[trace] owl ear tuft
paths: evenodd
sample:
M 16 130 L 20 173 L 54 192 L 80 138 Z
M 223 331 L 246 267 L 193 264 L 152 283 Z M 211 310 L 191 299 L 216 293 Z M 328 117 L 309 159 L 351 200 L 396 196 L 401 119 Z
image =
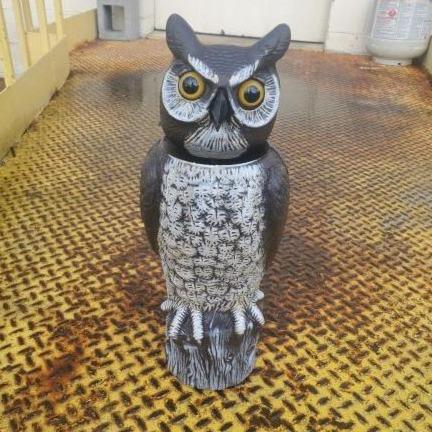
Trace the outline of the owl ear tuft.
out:
M 254 59 L 259 61 L 260 68 L 264 65 L 270 65 L 274 64 L 284 55 L 288 48 L 291 40 L 291 34 L 290 27 L 286 24 L 280 24 L 257 42 L 250 48 L 253 52 Z
M 166 28 L 166 40 L 169 48 L 175 57 L 187 62 L 188 60 L 188 55 L 196 56 L 198 51 L 200 50 L 201 45 L 190 25 L 178 14 L 171 14 L 167 21 Z

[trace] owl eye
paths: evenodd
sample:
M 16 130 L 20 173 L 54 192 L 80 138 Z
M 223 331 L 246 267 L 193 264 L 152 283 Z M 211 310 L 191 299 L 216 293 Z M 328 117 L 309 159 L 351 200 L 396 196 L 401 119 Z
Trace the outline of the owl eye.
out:
M 252 110 L 256 108 L 261 104 L 263 100 L 265 95 L 265 91 L 264 86 L 261 82 L 255 79 L 250 79 L 240 84 L 238 91 L 238 98 L 241 105 L 244 109 Z
M 205 83 L 203 78 L 197 73 L 193 71 L 189 71 L 180 76 L 178 87 L 181 96 L 188 100 L 196 100 L 202 96 L 204 92 L 205 88 Z

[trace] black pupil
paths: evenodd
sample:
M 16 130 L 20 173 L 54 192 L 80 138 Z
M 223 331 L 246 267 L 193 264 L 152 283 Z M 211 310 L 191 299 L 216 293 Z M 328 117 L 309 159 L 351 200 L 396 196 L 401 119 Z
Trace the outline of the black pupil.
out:
M 251 85 L 247 87 L 244 92 L 244 97 L 246 101 L 250 103 L 254 103 L 258 101 L 260 97 L 260 90 L 257 86 L 253 85 Z
M 189 76 L 184 79 L 182 84 L 183 88 L 184 91 L 188 94 L 193 94 L 197 92 L 199 87 L 199 85 L 198 81 L 195 77 Z

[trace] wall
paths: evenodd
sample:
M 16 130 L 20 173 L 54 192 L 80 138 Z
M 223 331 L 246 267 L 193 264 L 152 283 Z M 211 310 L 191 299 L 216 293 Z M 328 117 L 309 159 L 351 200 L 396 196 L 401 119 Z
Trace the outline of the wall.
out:
M 368 54 L 365 46 L 367 30 L 370 15 L 373 11 L 374 0 L 334 0 L 331 9 L 329 19 L 327 37 L 325 43 L 325 49 L 331 52 L 335 52 L 355 54 Z
M 65 33 L 67 37 L 68 51 L 72 50 L 85 42 L 97 39 L 97 17 L 95 8 L 90 10 L 85 11 L 78 14 L 74 14 L 65 19 Z M 54 24 L 52 24 L 53 30 L 54 32 Z
M 325 47 L 327 51 L 357 54 L 366 54 L 365 39 L 369 15 L 372 11 L 374 0 L 308 0 L 304 1 L 296 0 L 274 0 L 270 2 L 265 0 L 221 0 L 217 1 L 205 0 L 157 0 L 155 14 L 155 28 L 164 30 L 166 20 L 170 13 L 175 12 L 182 14 L 192 25 L 197 31 L 205 33 L 221 33 L 260 37 L 273 26 L 284 21 L 289 23 L 292 29 L 293 40 L 316 42 L 325 42 Z M 150 2 L 141 0 L 141 4 Z
M 54 92 L 62 86 L 69 73 L 69 61 L 68 52 L 77 46 L 88 40 L 93 40 L 97 37 L 96 16 L 96 10 L 89 10 L 84 12 L 70 16 L 64 20 L 64 28 L 66 36 L 57 42 L 56 28 L 54 23 L 49 24 L 50 49 L 47 53 L 43 52 L 40 40 L 40 35 L 37 31 L 27 33 L 27 39 L 32 66 L 7 88 L 0 92 L 0 160 L 19 138 L 33 120 L 48 103 Z
M 96 8 L 97 0 L 62 0 L 64 18 L 76 15 Z M 48 22 L 54 22 L 54 7 L 53 0 L 45 0 L 47 15 Z M 37 24 L 36 4 L 35 0 L 30 0 L 31 7 L 32 11 L 32 17 L 35 24 Z
M 140 14 L 140 33 L 142 37 L 144 37 L 153 31 L 155 27 L 155 0 L 139 0 Z M 199 1 L 201 0 L 196 0 Z
M 217 1 L 207 0 L 157 0 L 154 10 L 154 0 L 141 0 L 141 7 L 146 7 L 148 11 L 155 10 L 155 15 L 154 24 L 156 29 L 164 29 L 166 21 L 170 13 L 177 12 L 184 16 L 198 32 L 260 37 L 275 25 L 284 21 L 289 23 L 291 27 L 293 40 L 315 42 L 324 42 L 327 51 L 357 54 L 366 54 L 365 39 L 369 15 L 372 11 L 374 0 L 271 0 L 221 0 Z M 149 12 L 146 16 L 150 24 Z
M 69 63 L 66 38 L 63 38 L 26 71 L 23 75 L 12 84 L 0 93 L 0 117 L 2 126 L 0 129 L 0 158 L 4 157 L 9 148 L 17 141 L 28 126 L 38 114 L 48 103 L 54 92 L 62 86 L 66 79 L 69 73 Z
M 205 33 L 226 34 L 230 35 L 260 37 L 281 22 L 287 22 L 291 28 L 293 40 L 313 42 L 324 42 L 331 0 L 213 0 L 157 0 L 155 15 L 155 29 L 164 29 L 168 16 L 175 11 L 185 17 L 196 31 Z
M 67 37 L 67 46 L 69 52 L 78 46 L 88 41 L 96 40 L 97 36 L 97 23 L 96 10 L 91 10 L 67 17 L 64 21 L 64 30 Z M 38 31 L 27 32 L 27 39 L 29 46 L 30 58 L 32 64 L 40 58 L 43 53 L 43 49 L 40 43 L 40 35 Z M 48 26 L 50 42 L 50 46 L 54 46 L 57 40 L 55 23 L 50 23 Z

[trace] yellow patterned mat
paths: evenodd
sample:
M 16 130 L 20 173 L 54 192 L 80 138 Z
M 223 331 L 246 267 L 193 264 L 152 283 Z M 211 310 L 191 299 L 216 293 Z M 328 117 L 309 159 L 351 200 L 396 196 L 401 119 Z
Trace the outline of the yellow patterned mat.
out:
M 171 57 L 163 41 L 144 40 L 128 43 L 99 41 L 72 54 L 72 76 L 18 145 L 16 158 L 8 158 L 0 169 L 0 375 L 1 431 L 187 431 L 357 431 L 432 432 L 432 91 L 422 71 L 414 68 L 388 68 L 375 65 L 364 58 L 292 50 L 279 64 L 284 96 L 272 140 L 290 166 L 291 198 L 289 219 L 276 262 L 264 281 L 266 326 L 261 339 L 257 369 L 242 386 L 224 391 L 197 391 L 179 384 L 164 368 L 164 318 L 158 307 L 165 295 L 161 267 L 145 241 L 138 208 L 139 168 L 151 142 L 162 135 L 158 123 L 158 99 L 160 76 Z

